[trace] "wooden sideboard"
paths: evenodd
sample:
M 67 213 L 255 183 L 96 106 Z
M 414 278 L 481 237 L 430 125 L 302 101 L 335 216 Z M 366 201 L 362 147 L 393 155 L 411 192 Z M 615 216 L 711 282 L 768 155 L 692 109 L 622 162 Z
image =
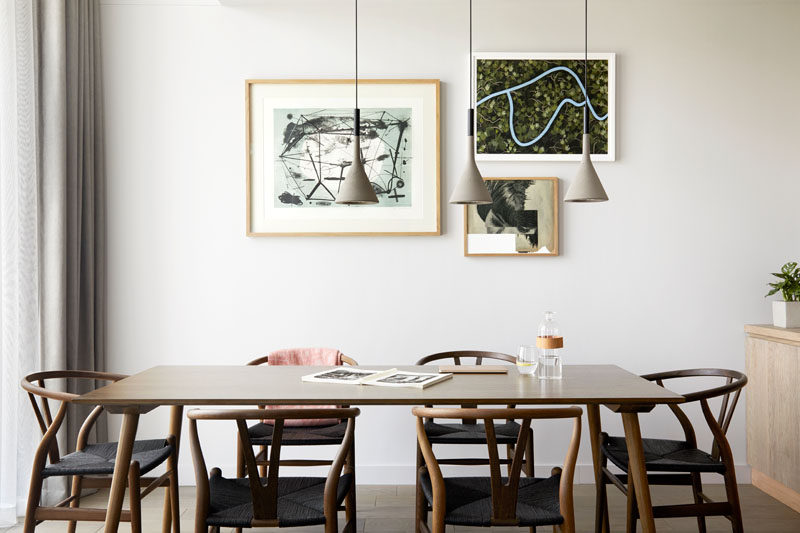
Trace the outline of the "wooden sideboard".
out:
M 746 325 L 745 329 L 746 335 L 746 373 L 749 379 L 747 387 L 747 460 L 752 469 L 752 484 L 800 513 L 800 329 L 788 329 L 765 325 Z

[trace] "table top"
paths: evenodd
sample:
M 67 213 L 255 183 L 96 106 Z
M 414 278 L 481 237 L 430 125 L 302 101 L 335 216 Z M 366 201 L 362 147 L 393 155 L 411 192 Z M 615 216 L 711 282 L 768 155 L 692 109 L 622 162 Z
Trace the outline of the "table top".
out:
M 512 365 L 507 374 L 454 374 L 452 378 L 423 389 L 359 385 L 302 382 L 301 377 L 331 367 L 295 366 L 263 366 L 157 366 L 83 395 L 73 401 L 77 403 L 112 406 L 198 405 L 246 405 L 269 404 L 304 405 L 344 404 L 349 405 L 397 405 L 522 404 L 595 404 L 646 405 L 684 402 L 683 397 L 614 365 L 564 365 L 562 380 L 543 380 L 520 375 Z M 437 366 L 397 366 L 398 369 L 421 372 L 436 372 Z M 364 365 L 363 369 L 387 369 L 396 367 Z

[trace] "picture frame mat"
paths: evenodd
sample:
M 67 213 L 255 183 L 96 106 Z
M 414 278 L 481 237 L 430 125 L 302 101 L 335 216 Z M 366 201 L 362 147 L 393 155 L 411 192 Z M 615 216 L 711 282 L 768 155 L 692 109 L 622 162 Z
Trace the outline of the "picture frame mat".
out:
M 265 178 L 265 166 L 269 166 L 264 152 L 255 148 L 260 146 L 266 149 L 267 124 L 257 127 L 255 117 L 264 117 L 265 111 L 264 101 L 271 95 L 285 96 L 288 89 L 296 101 L 315 98 L 331 104 L 341 102 L 346 109 L 354 105 L 354 79 L 311 80 L 303 79 L 297 80 L 245 79 L 246 101 L 246 160 L 247 164 L 246 203 L 246 232 L 248 236 L 327 236 L 350 235 L 440 235 L 440 82 L 436 79 L 373 79 L 359 80 L 359 106 L 366 109 L 382 98 L 395 103 L 405 102 L 416 105 L 422 125 L 412 129 L 412 147 L 423 151 L 419 165 L 421 179 L 412 179 L 412 192 L 422 196 L 422 206 L 398 207 L 362 206 L 338 209 L 337 217 L 333 218 L 316 215 L 282 215 L 276 220 L 267 218 L 265 200 L 267 184 Z M 397 96 L 397 86 L 402 86 L 405 95 Z M 320 90 L 327 96 L 317 97 Z M 366 224 L 370 227 L 369 232 L 363 229 Z

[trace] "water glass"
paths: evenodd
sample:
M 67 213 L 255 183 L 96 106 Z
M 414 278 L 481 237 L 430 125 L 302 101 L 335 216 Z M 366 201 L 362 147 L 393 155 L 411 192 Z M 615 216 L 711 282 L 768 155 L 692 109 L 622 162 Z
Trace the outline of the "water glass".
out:
M 560 356 L 546 353 L 543 353 L 539 358 L 539 379 L 562 379 L 562 362 Z M 551 350 L 543 350 L 543 352 L 553 351 Z
M 523 345 L 519 348 L 517 360 L 517 366 L 518 370 L 521 375 L 534 376 L 538 365 L 537 354 L 537 348 L 533 345 Z

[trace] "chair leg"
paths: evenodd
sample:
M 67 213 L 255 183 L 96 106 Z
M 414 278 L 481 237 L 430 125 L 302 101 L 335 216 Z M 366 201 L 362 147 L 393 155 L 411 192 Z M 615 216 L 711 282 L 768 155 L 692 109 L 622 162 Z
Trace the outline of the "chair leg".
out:
M 245 477 L 245 465 L 244 456 L 241 439 L 237 435 L 236 444 L 236 477 L 241 478 Z
M 244 454 L 241 440 L 237 434 L 236 441 L 237 445 L 236 450 L 236 477 L 241 478 L 245 477 L 245 465 Z M 242 533 L 242 528 L 234 528 L 234 533 Z
M 728 502 L 731 507 L 731 517 L 732 531 L 735 533 L 743 533 L 742 515 L 735 473 L 732 468 L 726 468 L 726 472 L 724 475 L 724 479 Z
M 24 533 L 34 533 L 36 522 L 35 516 L 36 510 L 39 506 L 43 481 L 40 475 L 33 475 L 31 481 L 29 490 L 24 523 L 23 530 Z
M 602 469 L 607 467 L 607 457 L 601 454 L 600 466 L 599 483 L 596 489 L 596 501 L 595 524 L 595 533 L 607 533 L 611 531 L 610 528 L 608 506 L 608 489 L 606 481 L 606 475 Z
M 347 524 L 353 522 L 354 528 L 357 519 L 356 502 L 356 486 L 353 482 L 345 498 L 345 515 Z
M 700 473 L 695 472 L 691 473 L 693 497 L 696 504 L 702 504 L 703 500 L 701 495 L 703 488 Z M 706 522 L 704 516 L 698 516 L 697 519 L 699 533 L 706 533 Z
M 636 496 L 633 484 L 629 480 L 628 487 L 626 517 L 626 529 L 627 533 L 636 533 L 637 513 L 637 505 Z
M 356 488 L 354 483 L 345 499 L 345 509 L 346 525 L 348 532 L 356 533 L 357 529 L 356 493 Z
M 603 522 L 608 519 L 607 485 L 605 481 L 605 474 L 601 474 L 601 480 L 599 484 L 596 488 L 596 501 L 595 524 L 595 531 L 599 533 L 603 531 Z
M 131 521 L 131 533 L 141 533 L 141 500 L 140 477 L 140 466 L 137 460 L 130 463 L 128 475 L 129 479 L 128 483 L 129 487 L 130 513 Z
M 260 466 L 259 464 L 259 475 L 262 477 L 267 477 L 268 472 L 267 471 L 267 467 L 265 464 L 261 464 Z M 266 446 L 261 446 L 260 449 L 260 453 L 263 453 L 263 457 L 267 458 L 269 457 L 268 452 L 268 447 Z
M 534 437 L 532 428 L 530 428 L 528 438 L 526 445 L 525 454 L 525 460 L 524 469 L 526 476 L 531 477 L 535 477 L 534 445 L 533 440 Z
M 416 480 L 415 493 L 415 533 L 421 533 L 422 530 L 420 524 L 423 523 L 427 524 L 428 508 L 427 510 L 428 502 L 423 493 L 420 481 L 420 470 L 424 461 L 422 455 L 421 450 L 417 443 L 416 452 L 416 465 L 415 476 Z
M 78 508 L 80 503 L 80 496 L 82 488 L 82 476 L 74 475 L 76 476 L 72 476 L 72 484 L 70 496 L 75 498 L 70 502 L 70 508 Z M 67 533 L 75 533 L 77 525 L 77 521 L 72 521 L 68 522 Z
M 434 499 L 432 507 L 431 533 L 445 533 L 446 529 L 445 522 L 445 517 L 446 511 L 444 502 Z
M 171 511 L 172 529 L 172 533 L 180 533 L 180 516 L 179 493 L 179 488 L 177 468 L 177 464 L 176 463 L 169 479 L 169 498 Z
M 325 515 L 324 533 L 338 533 L 338 509 L 334 508 L 330 515 L 326 511 Z

